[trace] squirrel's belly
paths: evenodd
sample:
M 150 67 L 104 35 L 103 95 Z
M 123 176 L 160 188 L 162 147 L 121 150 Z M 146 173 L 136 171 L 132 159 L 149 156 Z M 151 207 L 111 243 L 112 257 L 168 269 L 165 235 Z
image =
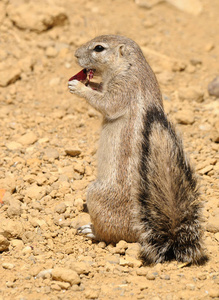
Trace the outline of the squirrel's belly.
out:
M 99 145 L 97 155 L 98 153 L 98 177 L 102 180 L 106 180 L 109 178 L 112 183 L 116 180 L 118 173 L 117 175 L 118 168 L 121 163 L 120 159 L 121 153 L 120 145 L 121 143 L 121 132 L 124 126 L 124 122 L 120 121 L 114 122 L 103 126 L 102 131 L 100 137 Z

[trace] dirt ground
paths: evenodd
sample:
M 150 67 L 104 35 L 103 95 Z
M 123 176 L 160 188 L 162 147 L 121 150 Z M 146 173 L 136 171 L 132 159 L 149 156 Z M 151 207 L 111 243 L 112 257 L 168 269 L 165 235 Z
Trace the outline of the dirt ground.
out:
M 151 299 L 155 300 L 200 299 L 219 299 L 219 189 L 218 185 L 219 171 L 219 99 L 208 94 L 208 85 L 219 73 L 219 0 L 198 0 L 192 11 L 181 10 L 166 2 L 162 1 L 100 0 L 87 1 L 63 0 L 30 1 L 26 0 L 0 0 L 0 198 L 0 300 L 59 299 Z M 163 95 L 165 109 L 183 137 L 186 150 L 196 168 L 200 181 L 204 210 L 205 246 L 210 259 L 206 265 L 184 267 L 175 261 L 145 268 L 137 258 L 138 244 L 132 244 L 122 241 L 115 246 L 92 242 L 76 234 L 77 226 L 88 222 L 89 216 L 83 211 L 86 198 L 86 186 L 95 179 L 96 167 L 96 152 L 102 117 L 83 100 L 69 93 L 67 87 L 68 79 L 80 70 L 74 58 L 74 49 L 99 34 L 118 34 L 130 37 L 139 44 L 157 76 Z

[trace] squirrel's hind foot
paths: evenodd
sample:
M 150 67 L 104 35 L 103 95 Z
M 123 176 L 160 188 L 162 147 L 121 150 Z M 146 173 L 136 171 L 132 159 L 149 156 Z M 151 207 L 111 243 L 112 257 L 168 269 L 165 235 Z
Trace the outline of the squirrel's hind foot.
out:
M 90 224 L 84 225 L 80 227 L 77 229 L 77 233 L 80 235 L 82 235 L 90 239 L 96 240 L 96 238 L 93 230 L 93 226 L 90 222 Z

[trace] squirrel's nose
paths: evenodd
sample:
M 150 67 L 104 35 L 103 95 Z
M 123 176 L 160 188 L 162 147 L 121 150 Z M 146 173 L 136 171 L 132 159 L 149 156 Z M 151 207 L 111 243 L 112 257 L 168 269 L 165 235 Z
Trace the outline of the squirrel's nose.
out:
M 76 58 L 80 58 L 80 55 L 79 50 L 78 48 L 75 52 L 75 56 Z

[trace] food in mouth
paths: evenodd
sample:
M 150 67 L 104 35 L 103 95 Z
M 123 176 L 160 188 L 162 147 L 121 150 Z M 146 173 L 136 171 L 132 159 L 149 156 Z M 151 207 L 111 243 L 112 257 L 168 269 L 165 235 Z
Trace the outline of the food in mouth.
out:
M 91 69 L 87 69 L 85 68 L 83 69 L 75 75 L 70 78 L 69 81 L 76 80 L 81 81 L 83 82 L 87 80 L 87 75 L 88 77 L 88 84 L 89 82 L 92 78 L 93 78 L 95 70 Z
M 102 91 L 102 83 L 99 83 L 91 82 L 92 78 L 93 79 L 95 71 L 97 70 L 93 69 L 87 69 L 85 68 L 70 78 L 69 81 L 76 80 L 80 81 L 81 82 L 87 86 L 94 90 L 101 91 Z

